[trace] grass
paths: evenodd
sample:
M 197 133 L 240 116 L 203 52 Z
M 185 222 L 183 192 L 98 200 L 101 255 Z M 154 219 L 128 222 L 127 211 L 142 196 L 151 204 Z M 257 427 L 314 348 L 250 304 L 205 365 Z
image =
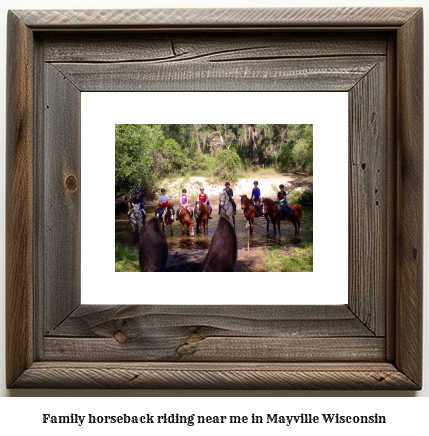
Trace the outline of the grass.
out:
M 115 243 L 115 272 L 139 272 L 140 270 L 138 256 L 138 248 L 125 246 L 119 243 Z
M 264 272 L 313 272 L 313 245 L 308 243 L 304 248 L 298 247 L 290 247 L 274 246 L 264 249 L 266 253 L 266 261 L 262 268 Z

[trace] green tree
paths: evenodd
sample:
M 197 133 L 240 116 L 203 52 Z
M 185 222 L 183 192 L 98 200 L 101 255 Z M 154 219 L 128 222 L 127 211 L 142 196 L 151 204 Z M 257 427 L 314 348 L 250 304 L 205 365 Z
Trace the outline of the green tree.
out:
M 218 177 L 223 180 L 227 180 L 234 181 L 237 179 L 239 172 L 242 167 L 240 157 L 234 151 L 228 150 L 223 150 L 216 156 L 215 161 L 215 172 Z

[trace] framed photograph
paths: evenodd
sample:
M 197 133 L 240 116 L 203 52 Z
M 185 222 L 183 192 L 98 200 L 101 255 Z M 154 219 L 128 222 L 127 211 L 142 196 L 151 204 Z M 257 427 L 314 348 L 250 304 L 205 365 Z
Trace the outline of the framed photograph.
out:
M 420 390 L 422 385 L 423 216 L 423 11 L 418 8 L 298 8 L 290 9 L 92 10 L 10 11 L 8 16 L 6 193 L 8 198 L 6 234 L 7 387 L 13 388 L 220 389 L 335 389 Z M 88 217 L 95 221 L 99 192 L 88 183 L 83 168 L 92 167 L 94 172 L 109 166 L 101 133 L 87 143 L 81 134 L 92 115 L 84 109 L 85 94 L 99 93 L 101 98 L 127 93 L 145 99 L 155 94 L 155 100 L 197 97 L 199 93 L 226 94 L 225 106 L 234 104 L 236 113 L 240 113 L 240 98 L 250 93 L 265 94 L 281 112 L 292 93 L 314 93 L 314 103 L 320 94 L 347 93 L 347 160 L 338 169 L 329 164 L 325 171 L 346 174 L 336 182 L 347 186 L 347 193 L 339 198 L 320 191 L 318 211 L 328 220 L 322 231 L 333 241 L 347 240 L 348 253 L 340 255 L 323 243 L 314 248 L 330 261 L 325 269 L 315 257 L 314 267 L 325 279 L 319 290 L 322 294 L 339 275 L 347 277 L 343 284 L 347 302 L 321 304 L 312 299 L 292 305 L 269 293 L 274 286 L 281 296 L 283 284 L 276 273 L 269 273 L 251 290 L 262 295 L 261 301 L 246 298 L 246 285 L 232 290 L 232 303 L 146 298 L 158 290 L 141 278 L 142 302 L 88 303 L 82 300 L 82 289 L 87 284 L 82 263 L 102 255 L 98 241 L 107 237 L 95 227 L 81 242 Z M 103 204 L 114 200 L 101 175 Z M 88 274 L 96 278 L 112 268 L 111 261 Z M 94 159 L 87 157 L 88 146 L 101 151 Z M 337 214 L 337 203 L 347 207 L 348 217 Z M 330 130 L 335 131 L 340 117 L 330 117 Z M 137 122 L 129 118 L 114 120 L 114 124 Z M 200 280 L 216 280 L 222 277 L 208 274 Z M 345 224 L 347 236 L 336 230 Z M 143 119 L 137 123 L 168 122 Z M 89 192 L 89 207 L 82 206 Z M 299 278 L 294 292 L 301 292 Z M 166 283 L 169 273 L 160 273 Z
M 348 256 L 348 201 L 337 202 L 335 237 L 325 230 L 331 226 L 331 217 L 324 213 L 323 201 L 331 195 L 343 200 L 348 198 L 348 96 L 346 92 L 287 92 L 287 98 L 280 92 L 204 92 L 82 93 L 81 194 L 82 210 L 92 210 L 104 193 L 115 191 L 115 220 L 97 219 L 97 234 L 116 236 L 97 238 L 98 253 L 94 258 L 94 215 L 83 213 L 81 221 L 81 304 L 88 304 L 179 304 L 254 304 L 258 305 L 325 304 L 346 304 L 348 300 L 347 290 Z M 166 189 L 174 210 L 178 211 L 181 190 L 187 188 L 186 197 L 190 197 L 193 227 L 187 236 L 178 222 L 173 222 L 173 231 L 166 225 L 166 239 L 168 247 L 167 272 L 143 277 L 144 286 L 132 272 L 140 271 L 137 238 L 129 221 L 127 200 L 134 198 L 134 180 L 138 180 L 139 196 L 143 197 L 146 223 L 154 216 L 161 189 Z M 196 286 L 192 266 L 205 258 L 219 222 L 219 197 L 226 181 L 230 180 L 237 211 L 233 218 L 238 249 L 235 276 L 222 272 Z M 293 204 L 299 201 L 302 210 L 298 236 L 291 221 L 281 221 L 281 235 L 274 233 L 272 223 L 261 216 L 254 218 L 254 230 L 251 235 L 241 205 L 241 195 L 250 199 L 255 178 L 262 198 L 277 199 L 280 184 L 286 185 L 288 201 Z M 213 209 L 207 232 L 197 228 L 195 206 L 202 187 Z M 251 159 L 250 141 L 246 140 L 246 131 L 254 128 L 260 130 L 257 146 L 263 159 L 276 163 L 276 167 L 253 165 Z M 303 170 L 292 173 L 278 170 L 281 165 L 291 166 L 291 150 L 295 146 L 305 150 L 309 172 Z M 267 124 L 221 124 L 222 119 L 239 120 L 256 118 Z M 261 285 L 267 278 L 265 271 L 270 271 L 272 286 L 261 291 Z M 239 162 L 242 166 L 226 167 L 225 156 Z M 172 175 L 169 169 L 170 165 L 186 167 Z M 195 129 L 206 143 L 196 144 Z M 217 143 L 219 131 L 223 135 L 225 145 Z M 102 153 L 105 164 L 94 166 Z M 309 187 L 308 198 L 297 197 L 306 192 L 302 187 Z M 106 268 L 111 262 L 115 250 L 115 268 Z M 245 285 L 245 299 L 242 292 L 230 292 Z M 231 177 L 216 177 L 220 169 Z M 140 284 L 122 289 L 124 282 Z M 327 250 L 336 256 L 335 268 Z M 276 102 L 283 99 L 285 103 L 280 111 Z M 170 286 L 159 286 L 159 281 L 168 280 Z M 130 166 L 136 175 L 130 184 Z M 239 103 L 225 105 L 225 101 L 235 101 Z M 104 216 L 104 201 L 99 210 Z M 93 274 L 95 270 L 103 271 L 103 275 Z M 284 119 L 297 124 L 283 124 Z M 283 272 L 297 272 L 286 277 Z M 141 288 L 158 290 L 149 293 Z M 325 171 L 332 166 L 336 171 Z M 318 181 L 313 189 L 313 179 Z

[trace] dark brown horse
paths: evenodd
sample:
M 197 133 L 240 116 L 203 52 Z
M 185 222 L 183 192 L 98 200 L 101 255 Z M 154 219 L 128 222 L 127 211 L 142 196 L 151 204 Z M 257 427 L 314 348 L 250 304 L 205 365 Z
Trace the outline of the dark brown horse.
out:
M 158 272 L 164 270 L 167 262 L 168 254 L 168 248 L 166 239 L 160 228 L 159 221 L 156 217 L 152 217 L 140 233 L 139 252 L 139 263 L 142 272 Z
M 260 216 L 257 210 L 253 205 L 252 201 L 246 196 L 248 195 L 240 195 L 241 199 L 241 208 L 244 212 L 244 214 L 248 222 L 248 225 L 250 225 L 250 233 L 253 233 L 254 221 L 256 217 Z
M 267 220 L 267 233 L 269 229 L 269 225 L 268 216 L 273 224 L 274 234 L 276 234 L 276 224 L 277 224 L 279 235 L 281 235 L 280 228 L 280 220 L 291 220 L 294 226 L 295 230 L 295 236 L 299 236 L 300 223 L 300 219 L 302 216 L 302 206 L 298 204 L 291 203 L 286 207 L 283 208 L 274 201 L 268 198 L 264 198 L 263 201 L 264 214 L 266 214 Z
M 237 238 L 233 227 L 227 218 L 221 216 L 216 230 L 213 236 L 210 248 L 206 257 L 202 263 L 189 262 L 177 265 L 173 268 L 167 269 L 168 271 L 211 272 L 234 272 L 237 260 Z M 139 252 L 140 267 L 142 272 L 154 272 L 165 271 L 168 257 L 168 250 L 166 238 L 161 231 L 158 220 L 154 216 L 147 224 L 141 234 Z
M 191 213 L 187 208 L 183 208 L 179 213 L 179 220 L 181 224 L 182 230 L 182 234 L 186 233 L 185 232 L 185 225 L 187 230 L 187 231 L 190 236 L 194 236 L 194 221 L 192 220 Z
M 203 226 L 204 228 L 204 232 L 208 232 L 208 225 L 211 209 L 212 211 L 210 204 L 209 206 L 205 205 L 203 201 L 198 201 L 197 205 L 195 208 L 194 213 L 196 221 L 197 232 L 203 233 Z
M 164 234 L 166 233 L 165 228 L 166 225 L 170 225 L 170 228 L 171 236 L 173 236 L 173 225 L 175 213 L 172 202 L 171 204 L 170 202 L 166 208 L 164 208 L 163 214 L 159 216 L 159 220 L 162 225 L 162 229 Z M 160 208 L 155 209 L 155 214 L 156 216 L 159 212 Z

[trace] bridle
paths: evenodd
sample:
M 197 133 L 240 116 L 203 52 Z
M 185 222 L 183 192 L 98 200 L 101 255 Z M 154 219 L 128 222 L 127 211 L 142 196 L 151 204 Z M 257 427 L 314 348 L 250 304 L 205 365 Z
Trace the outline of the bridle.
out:
M 132 214 L 134 219 L 137 221 L 141 219 L 143 219 L 143 215 L 140 209 L 137 210 L 137 212 L 135 211 L 134 206 L 131 211 Z M 138 213 L 137 217 L 136 215 Z
M 225 211 L 226 212 L 229 208 L 230 204 L 232 207 L 232 203 L 229 200 L 229 198 L 225 191 L 224 191 L 219 195 L 224 196 L 225 199 L 224 200 L 220 200 L 220 205 Z

